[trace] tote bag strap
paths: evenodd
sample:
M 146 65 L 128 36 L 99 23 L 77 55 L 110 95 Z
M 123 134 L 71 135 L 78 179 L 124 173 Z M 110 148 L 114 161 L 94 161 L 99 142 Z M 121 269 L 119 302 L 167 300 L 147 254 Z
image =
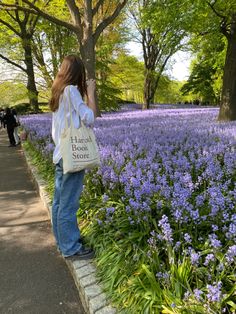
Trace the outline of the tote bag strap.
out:
M 71 127 L 73 122 L 72 115 L 72 110 L 71 106 L 72 108 L 71 100 L 70 89 L 69 87 L 68 96 L 69 104 L 68 102 L 70 117 L 70 125 Z M 64 107 L 64 114 L 65 122 L 65 126 L 68 130 L 68 127 L 69 129 L 68 122 L 66 114 L 65 105 Z M 80 127 L 82 125 L 82 121 L 80 116 L 78 113 L 80 123 Z

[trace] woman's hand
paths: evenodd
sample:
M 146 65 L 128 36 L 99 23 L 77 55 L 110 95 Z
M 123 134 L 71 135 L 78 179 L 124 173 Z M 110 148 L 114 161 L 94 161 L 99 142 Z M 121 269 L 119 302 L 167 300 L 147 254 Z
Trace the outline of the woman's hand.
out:
M 95 79 L 90 79 L 86 81 L 87 85 L 87 103 L 90 108 L 94 111 L 94 115 L 95 115 L 95 111 L 94 110 L 96 102 L 96 83 Z
M 96 83 L 95 79 L 90 79 L 86 81 L 88 96 L 90 93 L 90 95 L 95 92 L 96 88 Z

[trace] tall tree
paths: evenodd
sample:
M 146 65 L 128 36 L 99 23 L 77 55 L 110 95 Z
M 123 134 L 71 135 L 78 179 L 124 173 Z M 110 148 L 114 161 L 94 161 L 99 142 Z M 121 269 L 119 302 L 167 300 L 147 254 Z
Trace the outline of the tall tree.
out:
M 226 41 L 223 35 L 221 35 L 218 33 L 210 33 L 203 36 L 194 36 L 190 41 L 193 53 L 195 56 L 191 64 L 191 73 L 186 83 L 182 86 L 181 90 L 185 96 L 186 94 L 192 93 L 196 94 L 199 100 L 204 103 L 208 103 L 212 104 L 219 105 L 221 100 L 222 82 L 222 76 L 224 67 L 224 63 L 226 50 Z
M 28 12 L 22 12 L 16 8 L 15 8 L 10 12 L 1 9 L 0 23 L 16 36 L 17 36 L 21 43 L 24 53 L 23 60 L 25 67 L 20 64 L 14 60 L 9 59 L 6 55 L 0 53 L 0 58 L 1 58 L 12 65 L 16 67 L 25 73 L 27 77 L 27 85 L 28 95 L 31 107 L 37 112 L 39 108 L 38 107 L 38 92 L 36 87 L 34 69 L 33 63 L 32 48 L 32 39 L 36 26 L 38 20 L 38 16 L 33 15 Z M 17 3 L 17 1 L 14 2 Z
M 187 29 L 191 37 L 194 34 L 198 36 L 200 35 L 205 36 L 206 34 L 215 36 L 216 43 L 222 39 L 222 33 L 226 40 L 226 54 L 223 73 L 223 86 L 221 96 L 220 112 L 218 118 L 221 121 L 229 121 L 236 120 L 236 0 L 198 0 L 194 1 L 188 0 L 180 0 L 178 4 L 187 4 L 186 8 L 186 12 L 188 15 L 191 22 L 187 24 Z
M 215 0 L 213 1 L 207 1 L 208 6 L 209 6 L 215 15 L 219 18 L 220 22 L 220 30 L 222 34 L 226 37 L 227 41 L 227 47 L 223 79 L 223 84 L 220 110 L 218 118 L 221 121 L 229 121 L 236 120 L 236 2 L 231 0 L 232 1 L 219 1 Z
M 35 66 L 37 69 L 38 74 L 42 79 L 42 84 L 44 88 L 51 88 L 52 83 L 55 76 L 64 57 L 69 54 L 76 52 L 77 48 L 77 41 L 74 35 L 70 30 L 53 23 L 44 19 L 41 19 L 38 24 L 36 31 L 33 37 L 33 45 L 32 45 L 34 57 Z
M 102 33 L 97 42 L 96 47 L 96 69 L 97 85 L 98 97 L 101 110 L 109 111 L 118 109 L 119 105 L 119 101 L 121 90 L 112 81 L 112 67 L 115 62 L 117 55 L 125 49 L 125 44 L 127 41 L 127 31 L 125 14 L 121 13 L 117 19 L 112 24 L 107 27 L 105 32 Z
M 136 57 L 128 55 L 121 51 L 118 55 L 111 66 L 111 79 L 115 86 L 119 88 L 122 92 L 121 97 L 124 103 L 125 102 L 129 101 L 133 102 L 142 103 L 143 101 L 143 94 L 144 68 L 144 64 L 136 59 Z
M 163 1 L 141 0 L 136 0 L 129 9 L 135 22 L 136 27 L 140 35 L 139 39 L 142 45 L 145 70 L 144 95 L 144 102 L 143 109 L 148 109 L 153 100 L 161 76 L 166 66 L 168 61 L 173 54 L 181 48 L 186 33 L 182 26 L 186 18 L 181 7 L 178 6 L 176 0 Z
M 12 5 L 10 1 L 1 2 L 0 6 L 8 9 L 17 8 L 43 17 L 56 24 L 66 27 L 75 33 L 78 41 L 80 54 L 85 65 L 88 79 L 95 79 L 95 63 L 96 59 L 95 46 L 100 36 L 107 26 L 113 22 L 127 2 L 129 0 L 100 0 L 94 1 L 90 0 L 86 0 L 78 2 L 74 0 L 65 0 L 71 17 L 71 21 L 64 20 L 63 18 L 57 17 L 53 14 L 49 14 L 46 10 L 48 6 L 53 6 L 54 2 L 53 0 L 43 4 L 43 7 L 27 0 L 22 0 L 22 3 L 28 5 L 27 10 L 24 6 L 16 5 Z M 93 109 L 97 115 L 100 115 L 96 92 L 93 96 L 94 100 L 94 104 Z M 111 3 L 115 5 L 111 6 L 107 5 L 107 9 L 103 12 L 102 8 L 105 3 Z

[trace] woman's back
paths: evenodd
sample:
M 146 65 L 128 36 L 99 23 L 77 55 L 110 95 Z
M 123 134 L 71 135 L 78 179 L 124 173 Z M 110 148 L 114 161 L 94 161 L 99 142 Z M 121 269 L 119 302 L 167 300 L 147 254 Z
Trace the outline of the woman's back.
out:
M 65 88 L 60 98 L 58 110 L 53 112 L 52 123 L 52 137 L 56 147 L 55 148 L 53 156 L 53 162 L 57 163 L 61 157 L 59 149 L 60 140 L 60 136 L 62 132 L 66 127 L 66 118 L 69 127 L 70 125 L 70 113 L 71 111 L 72 121 L 75 128 L 80 128 L 80 118 L 85 124 L 89 125 L 93 124 L 94 120 L 94 114 L 92 110 L 85 104 L 77 87 L 73 85 L 69 85 L 65 87 Z

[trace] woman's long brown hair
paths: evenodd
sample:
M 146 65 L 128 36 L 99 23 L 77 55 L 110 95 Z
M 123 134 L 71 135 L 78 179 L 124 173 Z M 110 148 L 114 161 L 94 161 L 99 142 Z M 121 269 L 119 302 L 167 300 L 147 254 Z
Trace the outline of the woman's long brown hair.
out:
M 50 109 L 54 112 L 58 109 L 59 105 L 59 99 L 64 90 L 67 85 L 76 85 L 81 94 L 82 98 L 87 94 L 85 69 L 84 65 L 82 61 L 78 56 L 74 55 L 69 55 L 64 58 L 59 71 L 56 76 L 52 86 L 51 93 L 51 98 L 49 104 Z

